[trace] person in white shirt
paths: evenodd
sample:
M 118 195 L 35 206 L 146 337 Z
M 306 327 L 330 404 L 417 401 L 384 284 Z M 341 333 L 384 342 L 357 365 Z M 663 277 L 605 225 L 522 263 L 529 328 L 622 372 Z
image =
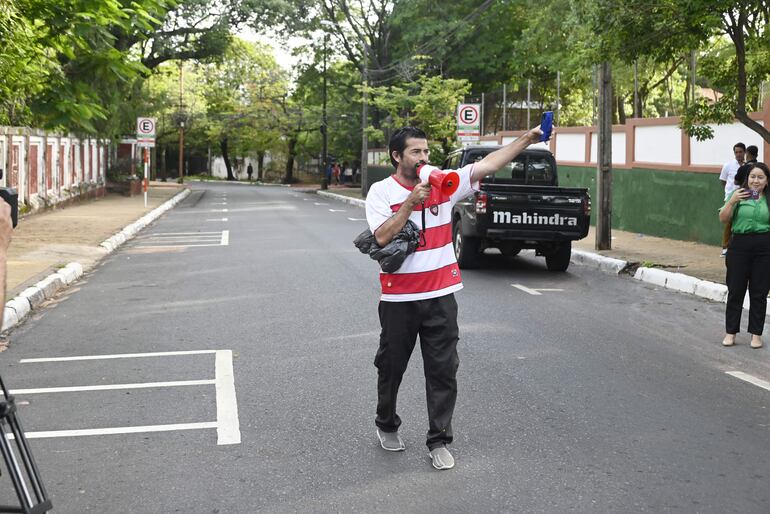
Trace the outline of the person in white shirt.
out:
M 389 143 L 389 154 L 396 173 L 372 185 L 366 199 L 367 222 L 379 246 L 384 247 L 397 235 L 410 220 L 423 230 L 422 245 L 407 257 L 395 273 L 379 273 L 382 292 L 378 310 L 382 329 L 375 364 L 378 370 L 378 399 L 375 423 L 382 448 L 389 451 L 402 451 L 406 448 L 398 433 L 401 421 L 396 412 L 398 390 L 418 335 L 424 364 L 429 425 L 426 443 L 433 467 L 440 470 L 454 467 L 454 459 L 446 447 L 454 439 L 451 424 L 457 393 L 456 373 L 459 363 L 457 348 L 458 337 L 457 306 L 453 293 L 463 288 L 460 272 L 453 249 L 451 216 L 453 204 L 479 188 L 481 179 L 502 169 L 530 144 L 538 142 L 542 133 L 539 128 L 530 130 L 513 142 L 458 170 L 459 183 L 456 190 L 449 196 L 429 184 L 428 177 L 435 168 L 426 164 L 429 158 L 427 135 L 416 127 L 404 127 L 394 132 Z
M 733 191 L 738 187 L 735 183 L 735 176 L 739 168 L 744 162 L 746 147 L 744 143 L 738 142 L 733 146 L 734 159 L 725 163 L 721 170 L 719 179 L 724 189 L 724 201 L 727 201 Z M 731 234 L 731 224 L 727 223 L 723 231 L 721 256 L 725 257 Z

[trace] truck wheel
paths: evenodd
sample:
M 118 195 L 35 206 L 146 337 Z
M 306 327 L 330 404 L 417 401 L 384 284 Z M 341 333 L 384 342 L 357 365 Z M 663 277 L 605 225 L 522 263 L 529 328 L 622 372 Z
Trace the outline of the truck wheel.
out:
M 547 254 L 545 257 L 548 270 L 553 271 L 562 272 L 566 271 L 570 263 L 571 251 L 571 241 L 560 244 L 553 253 Z
M 455 254 L 458 264 L 461 269 L 473 268 L 477 263 L 480 246 L 480 241 L 476 238 L 462 236 L 461 224 L 458 220 L 453 227 L 453 243 Z

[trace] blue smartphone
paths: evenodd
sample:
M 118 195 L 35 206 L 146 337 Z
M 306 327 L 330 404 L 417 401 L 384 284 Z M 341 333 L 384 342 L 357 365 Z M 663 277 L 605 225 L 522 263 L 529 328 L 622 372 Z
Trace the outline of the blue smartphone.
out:
M 543 133 L 540 137 L 540 142 L 546 142 L 550 139 L 552 131 L 553 121 L 553 111 L 547 111 L 542 114 L 540 128 Z

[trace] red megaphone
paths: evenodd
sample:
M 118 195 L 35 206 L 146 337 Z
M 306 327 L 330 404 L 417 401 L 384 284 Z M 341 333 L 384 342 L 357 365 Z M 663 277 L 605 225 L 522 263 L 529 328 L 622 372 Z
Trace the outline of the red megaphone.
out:
M 457 189 L 459 185 L 459 176 L 455 171 L 444 172 L 428 164 L 421 166 L 418 170 L 418 175 L 422 176 L 423 169 L 429 172 L 428 180 L 432 187 L 437 189 L 443 196 L 451 196 Z

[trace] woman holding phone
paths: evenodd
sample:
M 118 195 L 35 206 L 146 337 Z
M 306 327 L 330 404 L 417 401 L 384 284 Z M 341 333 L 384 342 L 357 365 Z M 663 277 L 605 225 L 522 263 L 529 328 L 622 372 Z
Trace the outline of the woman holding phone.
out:
M 748 331 L 751 335 L 751 348 L 759 348 L 763 346 L 762 335 L 766 311 L 768 290 L 770 290 L 770 199 L 767 195 L 767 187 L 770 180 L 770 171 L 764 163 L 754 163 L 741 187 L 732 192 L 719 212 L 719 218 L 722 223 L 731 223 L 732 233 L 726 256 L 728 293 L 726 309 L 726 334 L 722 342 L 723 346 L 733 346 L 739 329 L 745 294 L 748 287 L 750 302 Z

